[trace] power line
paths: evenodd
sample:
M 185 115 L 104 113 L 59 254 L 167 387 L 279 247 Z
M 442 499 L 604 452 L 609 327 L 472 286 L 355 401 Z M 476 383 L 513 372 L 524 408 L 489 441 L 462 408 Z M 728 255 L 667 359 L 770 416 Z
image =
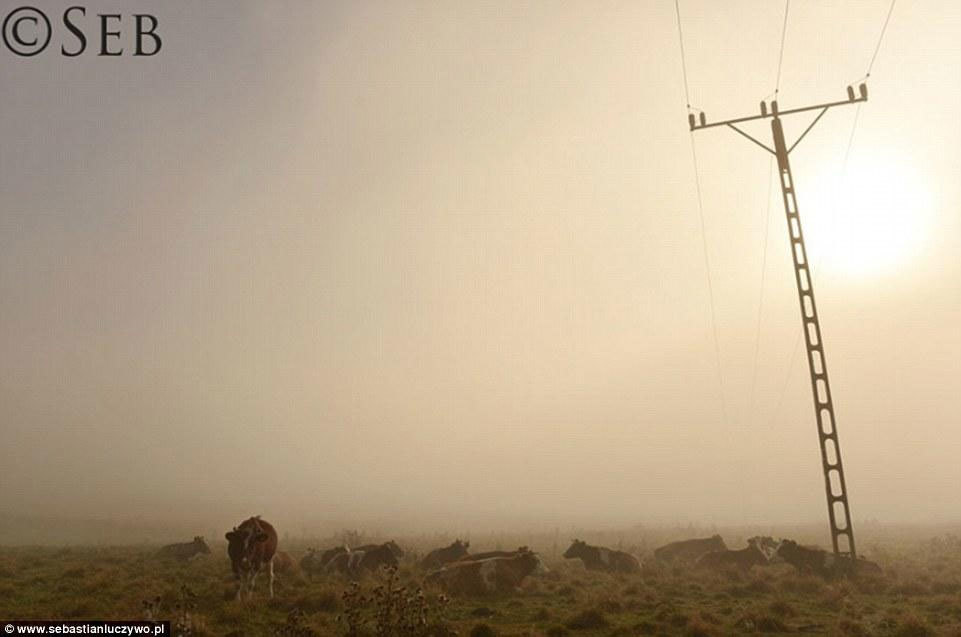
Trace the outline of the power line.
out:
M 722 406 L 722 413 L 726 425 L 728 421 L 728 413 L 723 381 L 721 358 L 715 306 L 715 298 L 711 273 L 711 269 L 706 234 L 706 226 L 704 218 L 702 198 L 696 149 L 693 133 L 690 134 L 692 157 L 695 173 L 695 181 L 701 232 L 703 254 L 706 270 L 711 313 L 711 317 L 718 381 Z
M 753 412 L 756 387 L 760 340 L 766 273 L 766 267 L 769 237 L 769 231 L 771 211 L 772 183 L 774 157 L 770 157 L 769 161 L 767 203 L 765 211 L 764 242 L 762 252 L 762 261 L 759 299 L 756 326 L 755 344 L 751 388 L 749 400 L 749 411 Z
M 752 380 L 749 398 L 749 416 L 754 410 L 754 399 L 756 387 L 760 340 L 763 310 L 767 255 L 769 240 L 769 234 L 774 156 L 769 159 L 768 184 L 767 201 L 765 211 L 764 241 L 762 249 L 762 261 L 759 298 L 756 326 L 754 357 L 752 368 Z M 782 68 L 790 3 L 790 0 L 786 0 L 785 5 L 784 18 L 782 26 L 779 58 L 774 96 L 778 95 Z
M 689 86 L 686 65 L 686 60 L 683 37 L 683 32 L 679 6 L 679 0 L 675 0 L 675 6 L 680 48 L 683 78 L 685 91 L 686 105 L 689 111 L 691 108 Z
M 780 81 L 783 61 L 784 47 L 789 14 L 790 0 L 786 0 L 785 5 L 784 19 L 782 27 L 781 42 L 778 65 L 775 93 L 775 98 L 779 92 Z
M 892 0 L 886 17 L 881 30 L 880 35 L 869 64 L 867 72 L 865 77 L 870 77 L 873 66 L 877 57 L 892 14 L 897 0 Z
M 728 413 L 723 380 L 722 367 L 715 305 L 715 298 L 706 233 L 706 225 L 704 216 L 703 203 L 695 141 L 692 130 L 690 136 L 691 149 L 695 180 L 695 186 L 703 252 L 709 297 L 712 331 L 716 362 L 716 367 L 723 418 L 726 425 L 728 421 Z M 687 75 L 682 22 L 679 7 L 679 0 L 675 0 L 675 7 L 680 47 L 683 77 L 688 111 L 691 110 L 689 85 Z

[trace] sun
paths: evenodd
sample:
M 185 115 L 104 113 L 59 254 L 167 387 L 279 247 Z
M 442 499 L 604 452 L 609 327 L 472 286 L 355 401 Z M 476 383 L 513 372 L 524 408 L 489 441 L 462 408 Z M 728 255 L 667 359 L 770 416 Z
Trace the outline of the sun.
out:
M 929 235 L 932 207 L 932 193 L 921 173 L 913 166 L 899 158 L 877 154 L 851 158 L 846 175 L 824 174 L 815 179 L 809 199 L 800 203 L 812 265 L 826 273 L 849 279 L 871 279 L 889 275 L 895 270 L 906 267 L 921 254 Z

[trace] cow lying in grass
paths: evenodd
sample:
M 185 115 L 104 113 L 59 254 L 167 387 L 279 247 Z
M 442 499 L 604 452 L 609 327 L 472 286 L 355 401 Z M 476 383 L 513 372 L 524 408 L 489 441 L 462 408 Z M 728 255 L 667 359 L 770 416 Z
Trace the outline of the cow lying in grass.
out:
M 514 551 L 505 551 L 499 550 L 484 552 L 473 554 L 467 554 L 454 561 L 473 561 L 499 557 L 513 557 L 521 553 L 530 552 L 530 548 L 526 546 L 523 546 Z
M 601 571 L 615 573 L 633 573 L 640 572 L 640 562 L 633 556 L 626 552 L 590 545 L 583 541 L 574 539 L 572 544 L 562 556 L 567 559 L 580 559 L 587 570 Z
M 300 569 L 309 576 L 327 572 L 326 566 L 338 555 L 347 553 L 351 550 L 346 545 L 331 548 L 323 551 L 308 547 L 306 555 L 300 561 Z
M 173 559 L 181 561 L 187 561 L 199 554 L 210 554 L 211 552 L 209 547 L 202 536 L 195 536 L 192 542 L 171 544 L 162 547 L 157 553 L 157 557 L 164 559 Z
M 324 567 L 325 572 L 343 574 L 355 577 L 364 572 L 376 572 L 381 566 L 396 567 L 399 563 L 397 555 L 399 548 L 393 541 L 379 545 L 367 545 L 351 551 L 337 553 Z
M 473 596 L 497 593 L 508 593 L 516 591 L 526 577 L 542 567 L 540 559 L 535 552 L 527 550 L 508 557 L 492 557 L 484 559 L 458 561 L 450 562 L 445 566 L 428 574 L 425 579 L 426 584 L 440 587 L 450 594 Z
M 655 550 L 653 555 L 657 561 L 668 563 L 677 562 L 690 564 L 696 562 L 699 557 L 711 552 L 728 550 L 720 534 L 708 538 L 691 539 L 670 543 Z
M 421 566 L 426 569 L 436 569 L 446 564 L 460 559 L 468 555 L 469 541 L 465 542 L 458 539 L 447 547 L 432 550 L 421 562 Z
M 876 563 L 860 558 L 853 565 L 849 558 L 839 558 L 833 553 L 817 548 L 801 546 L 794 541 L 785 539 L 780 542 L 776 552 L 777 556 L 794 567 L 801 573 L 814 574 L 828 579 L 844 575 L 882 575 L 882 568 Z
M 732 569 L 744 572 L 750 571 L 754 566 L 763 566 L 770 563 L 771 551 L 766 550 L 768 545 L 764 538 L 750 538 L 748 542 L 748 547 L 740 550 L 722 550 L 708 552 L 697 559 L 694 565 L 696 568 L 720 571 Z
M 404 552 L 400 546 L 393 540 L 390 540 L 382 544 L 373 544 L 361 545 L 351 550 L 354 551 L 371 551 L 385 547 L 398 559 L 404 556 Z
M 323 567 L 323 563 L 321 560 L 321 552 L 314 548 L 308 548 L 306 553 L 301 559 L 299 563 L 301 571 L 309 576 L 322 572 Z

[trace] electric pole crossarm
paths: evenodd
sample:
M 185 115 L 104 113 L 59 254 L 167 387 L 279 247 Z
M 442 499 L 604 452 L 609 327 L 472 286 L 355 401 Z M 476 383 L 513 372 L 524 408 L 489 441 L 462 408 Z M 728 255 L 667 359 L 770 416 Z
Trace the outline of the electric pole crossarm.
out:
M 857 103 L 867 101 L 867 90 L 865 84 L 860 84 L 859 89 L 859 95 L 855 96 L 853 88 L 848 86 L 848 99 L 839 101 L 779 111 L 776 106 L 776 102 L 772 102 L 772 112 L 767 112 L 766 104 L 762 101 L 762 112 L 757 115 L 748 116 L 717 122 L 707 122 L 705 114 L 701 112 L 699 121 L 696 120 L 693 114 L 689 114 L 689 124 L 692 131 L 697 130 L 763 119 L 767 119 L 810 111 Z

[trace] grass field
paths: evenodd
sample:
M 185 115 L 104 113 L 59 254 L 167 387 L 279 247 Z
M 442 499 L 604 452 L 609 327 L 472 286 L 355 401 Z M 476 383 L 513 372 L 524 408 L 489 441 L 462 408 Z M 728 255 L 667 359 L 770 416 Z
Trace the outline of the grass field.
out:
M 732 573 L 696 573 L 686 569 L 653 565 L 648 554 L 640 554 L 645 566 L 641 575 L 611 575 L 585 571 L 579 562 L 561 560 L 554 545 L 542 551 L 550 573 L 526 580 L 520 592 L 505 596 L 437 601 L 438 591 L 424 591 L 429 630 L 401 632 L 397 627 L 397 607 L 390 619 L 378 618 L 384 603 L 351 601 L 384 584 L 385 574 L 367 577 L 356 590 L 348 580 L 332 576 L 310 579 L 297 572 L 278 575 L 275 599 L 268 599 L 263 578 L 252 601 L 240 603 L 233 600 L 235 589 L 223 544 L 211 544 L 212 553 L 183 564 L 155 559 L 156 547 L 0 547 L 0 619 L 139 619 L 148 614 L 189 627 L 193 635 L 348 635 L 347 616 L 354 617 L 358 634 L 503 635 L 726 635 L 800 633 L 859 636 L 866 635 L 909 637 L 931 635 L 961 636 L 961 539 L 951 535 L 871 546 L 868 555 L 885 567 L 884 577 L 830 582 L 798 574 L 785 564 L 756 569 L 747 575 Z M 408 587 L 395 598 L 412 597 L 423 575 L 414 560 L 429 547 L 410 547 L 392 585 Z M 298 559 L 307 544 L 291 542 L 282 547 Z

